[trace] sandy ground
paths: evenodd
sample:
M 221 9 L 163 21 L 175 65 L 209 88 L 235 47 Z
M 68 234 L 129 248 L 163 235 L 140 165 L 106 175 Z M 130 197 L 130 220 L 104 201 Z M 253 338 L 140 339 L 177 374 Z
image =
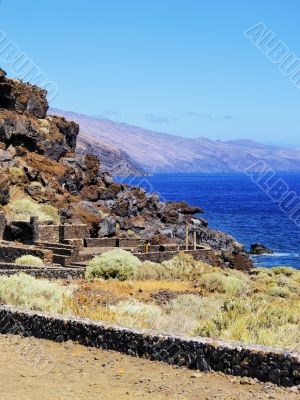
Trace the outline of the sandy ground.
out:
M 176 368 L 163 364 L 123 355 L 119 353 L 88 348 L 68 342 L 61 344 L 48 341 L 9 335 L 0 335 L 0 400 L 48 400 L 66 399 L 79 400 L 152 399 L 192 400 L 225 399 L 237 400 L 260 399 L 270 399 L 299 400 L 300 396 L 298 389 L 284 389 L 268 384 L 264 384 L 245 379 L 226 376 L 222 374 L 212 373 L 207 374 L 192 371 L 182 368 Z

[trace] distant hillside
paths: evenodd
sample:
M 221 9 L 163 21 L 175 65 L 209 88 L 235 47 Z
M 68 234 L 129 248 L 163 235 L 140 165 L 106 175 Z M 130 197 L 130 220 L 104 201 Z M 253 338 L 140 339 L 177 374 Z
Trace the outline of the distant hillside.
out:
M 90 153 L 98 156 L 101 161 L 100 166 L 101 172 L 109 172 L 116 176 L 120 175 L 124 176 L 133 175 L 144 175 L 145 173 L 144 169 L 136 164 L 127 153 L 116 147 L 108 143 L 101 139 L 102 141 L 96 140 L 87 133 L 80 131 L 80 133 L 76 150 L 78 154 Z
M 103 150 L 109 160 L 109 145 L 119 156 L 120 166 L 126 159 L 130 166 L 134 165 L 136 169 L 141 168 L 151 172 L 239 172 L 262 160 L 266 162 L 268 166 L 278 171 L 300 171 L 300 151 L 296 150 L 265 145 L 248 140 L 214 141 L 204 138 L 186 138 L 152 131 L 123 123 L 119 123 L 106 119 L 101 119 L 71 112 L 56 110 L 51 110 L 52 113 L 57 113 L 75 121 L 80 124 L 79 149 L 86 148 L 90 145 L 93 150 L 99 147 L 99 155 Z M 110 165 L 114 164 L 113 157 Z
M 122 149 L 113 145 L 107 140 L 104 137 L 100 139 L 88 131 L 90 130 L 84 131 L 80 125 L 80 131 L 77 142 L 76 152 L 79 154 L 90 153 L 98 156 L 101 161 L 100 168 L 102 172 L 108 171 L 114 175 L 122 175 L 126 176 L 131 175 L 142 175 L 146 174 L 145 170 Z M 56 109 L 50 109 L 48 114 L 54 114 L 67 117 L 67 114 L 72 114 L 74 113 L 66 113 Z M 80 114 L 74 114 L 79 118 Z

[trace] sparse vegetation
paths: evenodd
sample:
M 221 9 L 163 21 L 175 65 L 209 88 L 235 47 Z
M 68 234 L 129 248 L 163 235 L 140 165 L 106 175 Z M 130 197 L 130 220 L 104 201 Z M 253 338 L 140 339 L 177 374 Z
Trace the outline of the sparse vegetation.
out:
M 226 272 L 222 271 L 223 272 L 214 272 L 206 273 L 200 276 L 198 280 L 199 285 L 205 289 L 210 292 L 214 292 L 223 293 L 234 295 L 241 295 L 247 293 L 247 283 L 248 279 L 245 275 L 241 273 L 240 276 L 235 276 Z
M 269 269 L 257 268 L 249 274 L 234 270 L 222 270 L 191 259 L 184 254 L 180 254 L 172 260 L 159 264 L 147 262 L 142 263 L 130 253 L 119 248 L 96 257 L 90 264 L 87 270 L 87 276 L 91 281 L 79 281 L 76 289 L 72 288 L 72 294 L 66 289 L 46 281 L 38 281 L 33 278 L 21 275 L 0 281 L 0 301 L 43 310 L 65 312 L 78 316 L 120 324 L 126 326 L 179 334 L 197 335 L 264 345 L 289 348 L 300 351 L 300 271 L 284 267 Z
M 66 304 L 66 299 L 70 297 L 72 292 L 72 287 L 68 288 L 61 286 L 56 283 L 50 282 L 44 279 L 37 279 L 25 274 L 21 273 L 10 277 L 4 276 L 0 276 L 0 301 L 3 303 L 30 308 L 35 310 L 48 311 L 60 313 L 67 311 Z
M 133 278 L 135 274 L 137 269 L 141 264 L 140 260 L 129 252 L 117 248 L 109 252 L 104 253 L 94 258 L 90 263 L 86 271 L 86 279 L 101 278 L 107 279 L 112 278 L 122 280 L 127 280 Z
M 192 256 L 185 253 L 180 253 L 172 259 L 167 261 L 162 262 L 161 264 L 147 261 L 143 262 L 136 272 L 135 278 L 138 280 L 148 280 L 146 279 L 155 280 L 169 279 L 188 280 L 193 280 L 200 276 L 204 272 L 208 271 L 212 271 L 212 267 L 200 261 L 194 260 Z
M 77 292 L 70 306 L 76 315 L 99 319 L 134 327 L 181 334 L 198 335 L 272 346 L 283 347 L 300 350 L 300 271 L 286 267 L 269 269 L 260 268 L 253 270 L 250 275 L 236 270 L 222 270 L 194 260 L 190 261 L 188 256 L 181 254 L 174 259 L 161 264 L 145 262 L 135 267 L 130 279 L 135 280 L 123 282 L 113 280 L 106 283 L 102 281 L 93 282 L 96 288 L 92 295 L 83 301 L 81 289 Z M 156 300 L 165 295 L 162 302 Z M 90 299 L 95 295 L 95 302 Z
M 42 213 L 46 215 L 48 219 L 52 220 L 54 224 L 60 224 L 60 217 L 56 208 L 48 204 L 44 204 L 39 206 Z
M 22 169 L 17 167 L 11 167 L 10 169 L 9 167 L 9 172 L 10 176 L 14 179 L 18 179 L 23 177 L 24 175 L 24 173 Z
M 43 260 L 38 257 L 30 255 L 25 255 L 20 257 L 15 260 L 15 264 L 19 265 L 23 265 L 39 267 L 43 267 L 44 265 L 44 264 Z
M 41 130 L 44 134 L 48 134 L 50 130 L 50 124 L 48 120 L 49 119 L 39 119 L 38 121 L 40 125 L 40 132 Z
M 22 198 L 24 199 L 17 200 L 11 203 L 9 207 L 9 214 L 12 220 L 17 220 L 30 222 L 29 221 L 32 216 L 35 216 L 39 218 L 41 222 L 46 221 L 52 221 L 55 223 L 59 223 L 60 219 L 58 214 L 58 210 L 50 205 L 42 205 L 28 198 Z

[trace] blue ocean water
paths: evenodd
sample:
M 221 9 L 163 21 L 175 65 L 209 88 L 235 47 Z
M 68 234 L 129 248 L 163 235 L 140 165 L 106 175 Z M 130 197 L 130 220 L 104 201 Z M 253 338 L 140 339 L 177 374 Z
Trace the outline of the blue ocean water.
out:
M 275 251 L 276 254 L 254 257 L 255 265 L 268 267 L 282 265 L 289 266 L 300 269 L 300 228 L 280 209 L 278 204 L 269 198 L 263 190 L 245 174 L 206 174 L 196 173 L 182 174 L 157 174 L 149 177 L 119 178 L 119 181 L 142 187 L 148 192 L 156 192 L 164 199 L 170 201 L 179 201 L 183 200 L 189 203 L 203 208 L 205 212 L 202 217 L 207 219 L 211 228 L 219 229 L 232 235 L 249 249 L 252 243 L 260 242 Z M 281 177 L 291 190 L 300 196 L 300 173 L 281 173 L 276 175 L 276 179 Z

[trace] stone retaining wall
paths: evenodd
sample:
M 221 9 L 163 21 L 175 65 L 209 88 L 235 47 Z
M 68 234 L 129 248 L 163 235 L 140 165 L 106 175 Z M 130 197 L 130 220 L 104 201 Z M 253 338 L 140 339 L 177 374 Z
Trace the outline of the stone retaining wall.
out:
M 65 240 L 80 239 L 85 239 L 89 235 L 87 226 L 82 224 L 72 225 L 44 225 L 37 223 L 35 227 L 35 235 L 34 242 L 42 242 L 59 243 Z
M 79 224 L 75 225 L 63 225 L 61 226 L 63 233 L 62 231 L 63 240 L 76 239 L 84 239 L 89 236 L 88 228 L 87 225 L 82 224 Z
M 216 267 L 224 267 L 224 263 L 215 254 L 212 250 L 200 249 L 196 250 L 192 250 L 184 251 L 184 253 L 189 254 L 195 259 L 209 264 Z M 137 257 L 142 261 L 150 261 L 158 263 L 171 259 L 177 255 L 179 251 L 161 251 L 161 252 L 135 253 L 133 254 Z
M 36 234 L 34 240 L 36 242 L 44 242 L 59 243 L 61 235 L 60 230 L 60 225 L 41 225 L 39 224 L 36 228 Z
M 22 246 L 10 245 L 6 242 L 7 243 L 0 243 L 0 258 L 1 262 L 13 263 L 19 257 L 26 255 L 32 255 L 38 257 L 42 259 L 47 263 L 52 263 L 53 259 L 53 255 L 52 251 L 46 250 L 37 249 L 32 246 Z
M 117 245 L 117 239 L 115 238 L 86 238 L 85 242 L 87 247 L 116 247 Z
M 34 277 L 39 278 L 45 278 L 50 280 L 59 279 L 79 279 L 84 278 L 84 274 L 85 268 L 64 268 L 56 267 L 58 268 L 53 267 L 39 268 L 32 266 L 21 266 L 14 264 L 4 263 L 0 262 L 0 275 L 11 276 L 20 273 L 25 273 Z
M 86 246 L 89 247 L 136 247 L 141 245 L 145 243 L 146 241 L 145 239 L 123 238 L 118 239 L 118 238 L 113 237 L 111 238 L 87 238 L 86 241 Z
M 126 238 L 120 238 L 119 241 L 119 246 L 122 247 L 135 247 L 140 246 L 146 243 L 146 240 L 144 239 Z
M 258 346 L 250 346 L 240 343 L 228 342 L 198 337 L 196 338 L 166 335 L 154 332 L 129 329 L 118 326 L 112 326 L 103 322 L 96 322 L 84 319 L 72 318 L 46 313 L 30 311 L 10 306 L 0 306 L 0 332 L 4 334 L 18 334 L 62 342 L 70 340 L 76 341 L 83 345 L 117 351 L 134 356 L 147 358 L 203 371 L 215 370 L 234 375 L 251 377 L 285 386 L 300 385 L 300 353 Z

